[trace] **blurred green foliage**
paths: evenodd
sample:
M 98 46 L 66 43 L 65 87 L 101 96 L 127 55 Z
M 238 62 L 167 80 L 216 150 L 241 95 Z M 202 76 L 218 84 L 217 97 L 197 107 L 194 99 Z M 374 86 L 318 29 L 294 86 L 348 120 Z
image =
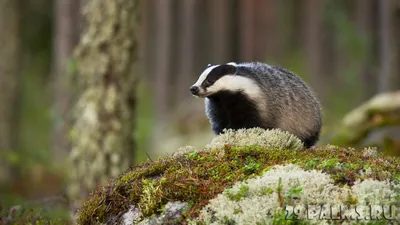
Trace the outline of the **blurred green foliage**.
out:
M 18 150 L 12 152 L 2 150 L 2 157 L 6 157 L 8 162 L 18 167 L 21 172 L 28 171 L 37 164 L 43 166 L 50 171 L 56 170 L 52 160 L 52 152 L 50 146 L 51 122 L 56 119 L 52 113 L 51 100 L 52 95 L 49 84 L 52 50 L 52 15 L 41 12 L 32 12 L 24 18 L 25 28 L 22 33 L 25 53 L 21 63 L 22 70 L 20 99 L 17 103 L 19 110 L 18 137 L 19 143 Z M 335 38 L 339 40 L 337 48 L 346 56 L 345 68 L 337 72 L 340 83 L 330 95 L 330 102 L 324 102 L 324 130 L 334 126 L 345 113 L 359 104 L 362 98 L 363 91 L 359 83 L 359 76 L 360 62 L 364 62 L 367 56 L 372 55 L 373 38 L 358 31 L 346 11 L 346 1 L 331 1 L 325 0 L 324 24 L 332 28 Z M 154 132 L 154 124 L 153 95 L 150 84 L 141 79 L 138 83 L 137 94 L 137 114 L 136 129 L 133 134 L 136 139 L 135 162 L 139 163 L 147 159 L 146 153 L 149 148 L 150 137 Z M 274 62 L 268 59 L 268 63 L 280 65 L 287 68 L 298 74 L 307 81 L 306 57 L 298 42 L 291 50 L 291 54 L 280 62 Z M 27 199 L 11 189 L 9 184 L 0 184 L 0 203 L 7 207 L 18 204 L 22 204 Z M 62 208 L 45 212 L 48 214 L 66 216 Z M 69 72 L 74 74 L 76 70 L 76 62 L 71 60 L 68 67 Z M 75 95 L 79 91 L 74 80 L 72 89 Z M 293 15 L 287 15 L 287 23 L 291 23 Z M 290 7 L 296 7 L 294 2 Z M 283 32 L 289 28 L 283 27 Z M 316 163 L 310 160 L 310 165 Z M 64 175 L 60 173 L 60 178 Z
M 153 131 L 152 129 L 154 126 L 153 101 L 152 102 L 153 97 L 151 93 L 150 86 L 144 81 L 142 80 L 138 82 L 137 93 L 137 109 L 136 107 L 137 113 L 136 130 L 134 133 L 136 140 L 135 159 L 135 163 L 139 163 L 147 159 L 146 153 L 148 149 L 150 138 Z
M 67 212 L 64 208 L 56 206 L 56 207 L 52 206 L 49 212 L 49 208 L 45 208 L 40 205 L 33 205 L 29 207 L 19 206 L 15 206 L 11 208 L 7 208 L 0 205 L 0 224 L 8 225 L 59 225 L 70 224 L 69 220 L 69 216 Z
M 45 87 L 47 83 L 39 74 L 31 73 L 27 73 L 22 82 L 23 83 L 20 110 L 20 126 L 18 130 L 20 131 L 19 141 L 20 145 L 20 150 L 18 153 L 20 154 L 21 166 L 29 167 L 33 163 L 48 164 L 51 160 L 52 153 L 50 150 L 50 144 L 49 140 L 51 124 L 50 109 L 50 101 L 49 97 L 50 95 Z

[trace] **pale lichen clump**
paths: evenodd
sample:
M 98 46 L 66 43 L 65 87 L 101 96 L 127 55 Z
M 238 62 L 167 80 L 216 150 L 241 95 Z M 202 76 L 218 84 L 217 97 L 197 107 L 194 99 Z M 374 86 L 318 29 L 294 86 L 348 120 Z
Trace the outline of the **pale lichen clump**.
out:
M 302 219 L 312 224 L 329 224 L 328 218 L 337 217 L 337 215 L 329 215 L 331 208 L 338 210 L 341 206 L 343 216 L 354 219 L 368 217 L 366 209 L 373 205 L 382 205 L 400 207 L 400 203 L 396 200 L 400 195 L 400 186 L 386 181 L 377 181 L 369 179 L 364 181 L 357 181 L 354 186 L 340 186 L 334 183 L 330 175 L 316 170 L 306 171 L 295 165 L 289 164 L 274 167 L 261 176 L 237 183 L 231 188 L 227 189 L 209 202 L 207 206 L 203 208 L 197 222 L 201 221 L 206 224 L 269 224 L 279 219 L 294 219 L 295 214 L 298 219 Z M 318 210 L 313 213 L 314 218 L 310 220 L 310 216 L 307 218 L 306 206 L 316 206 L 321 204 L 324 208 L 316 208 L 324 211 L 325 215 L 322 219 Z M 360 210 L 360 215 L 354 210 L 357 203 L 362 204 L 364 211 Z M 390 218 L 400 222 L 400 216 Z
M 126 213 L 123 214 L 121 224 L 124 225 L 132 225 L 137 223 L 140 219 L 142 215 L 142 214 L 138 208 L 133 205 L 131 205 L 129 209 Z
M 378 149 L 375 147 L 367 147 L 363 149 L 363 156 L 368 157 L 376 157 L 378 153 Z
M 374 205 L 383 204 L 387 205 L 392 204 L 397 202 L 399 204 L 400 202 L 398 202 L 400 195 L 400 183 L 392 182 L 387 180 L 383 181 L 379 181 L 371 179 L 367 179 L 361 182 L 357 180 L 352 187 L 353 191 L 357 197 L 357 203 L 362 204 L 369 204 Z
M 218 149 L 223 148 L 228 145 L 235 147 L 254 146 L 258 146 L 263 148 L 282 149 L 286 149 L 299 150 L 304 148 L 303 144 L 300 139 L 293 135 L 288 132 L 277 129 L 267 130 L 260 128 L 252 128 L 250 129 L 245 129 L 231 130 L 233 129 L 224 130 L 224 133 L 217 136 L 206 147 L 206 149 Z
M 140 221 L 142 215 L 139 209 L 132 205 L 127 212 L 123 214 L 121 225 L 141 225 L 174 224 L 181 224 L 177 221 L 180 221 L 185 213 L 189 210 L 188 204 L 183 202 L 177 201 L 172 202 L 168 202 L 164 207 L 161 213 L 157 215 L 153 215 Z
M 190 153 L 197 152 L 198 150 L 193 146 L 188 145 L 183 147 L 177 148 L 179 149 L 171 154 L 173 158 L 174 157 L 180 156 Z

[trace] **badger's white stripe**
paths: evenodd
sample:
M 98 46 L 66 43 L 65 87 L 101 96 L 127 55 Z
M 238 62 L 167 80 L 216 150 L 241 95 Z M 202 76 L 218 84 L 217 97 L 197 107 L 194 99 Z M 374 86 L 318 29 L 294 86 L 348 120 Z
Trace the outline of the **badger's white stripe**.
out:
M 238 65 L 234 62 L 231 62 L 227 63 L 227 65 L 237 66 Z
M 225 75 L 216 81 L 213 85 L 208 88 L 207 88 L 206 92 L 209 94 L 215 93 L 219 91 L 226 90 L 236 92 L 236 91 L 240 91 L 247 95 L 249 97 L 254 100 L 258 100 L 262 94 L 262 92 L 259 86 L 252 79 L 241 76 L 233 75 Z
M 207 77 L 210 72 L 215 68 L 221 65 L 215 65 L 213 66 L 212 66 L 204 70 L 202 74 L 200 76 L 196 83 L 193 85 L 200 87 L 202 83 Z

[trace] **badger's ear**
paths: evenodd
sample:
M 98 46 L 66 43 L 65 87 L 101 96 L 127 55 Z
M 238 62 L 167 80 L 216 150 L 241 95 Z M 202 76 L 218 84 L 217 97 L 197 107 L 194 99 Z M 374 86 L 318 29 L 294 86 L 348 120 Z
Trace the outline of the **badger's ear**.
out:
M 208 68 L 212 66 L 212 64 L 209 64 L 205 67 Z

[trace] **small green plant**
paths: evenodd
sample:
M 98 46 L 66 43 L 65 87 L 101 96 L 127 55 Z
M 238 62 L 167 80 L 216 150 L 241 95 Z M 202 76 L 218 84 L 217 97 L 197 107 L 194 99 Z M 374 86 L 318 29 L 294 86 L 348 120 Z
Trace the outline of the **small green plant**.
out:
M 302 192 L 303 188 L 301 186 L 297 186 L 299 187 L 291 188 L 290 189 L 286 191 L 285 196 L 285 197 L 290 198 L 294 198 L 299 196 Z
M 317 158 L 313 158 L 313 159 L 307 162 L 306 165 L 308 168 L 312 169 L 316 167 L 319 163 L 319 159 Z
M 322 167 L 325 169 L 333 169 L 337 164 L 338 162 L 339 164 L 339 160 L 336 158 L 331 158 L 333 159 L 329 159 L 322 162 Z
M 274 192 L 272 188 L 268 187 L 269 188 L 264 189 L 263 194 L 268 195 L 273 193 Z
M 248 164 L 244 167 L 243 168 L 247 174 L 249 174 L 253 173 L 258 170 L 261 166 L 260 164 L 255 162 L 252 162 Z
M 354 205 L 357 204 L 358 201 L 356 197 L 355 197 L 350 194 L 349 195 L 347 199 L 346 203 L 350 205 Z
M 196 152 L 192 152 L 190 153 L 185 157 L 188 159 L 199 159 L 200 156 L 198 152 L 194 151 Z

